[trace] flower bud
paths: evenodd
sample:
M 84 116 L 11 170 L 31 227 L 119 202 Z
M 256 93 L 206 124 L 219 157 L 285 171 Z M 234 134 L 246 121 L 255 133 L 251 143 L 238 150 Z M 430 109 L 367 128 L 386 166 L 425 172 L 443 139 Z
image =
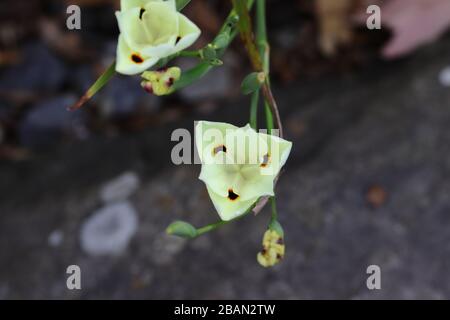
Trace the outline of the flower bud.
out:
M 246 76 L 242 83 L 241 88 L 242 94 L 247 95 L 254 92 L 259 89 L 264 82 L 266 78 L 266 77 L 264 72 L 253 72 Z
M 261 252 L 257 256 L 257 260 L 260 265 L 264 267 L 271 267 L 275 265 L 280 262 L 283 258 L 285 253 L 285 247 L 283 237 L 281 234 L 274 230 L 269 228 L 265 233 L 263 239 L 263 248 Z
M 155 95 L 159 96 L 171 94 L 173 91 L 173 84 L 180 78 L 181 74 L 180 68 L 176 67 L 169 68 L 164 68 L 159 70 L 153 71 L 145 71 L 142 75 L 143 80 L 140 85 L 148 92 Z
M 217 54 L 215 48 L 210 44 L 206 46 L 206 47 L 201 50 L 201 55 L 203 59 L 209 61 L 217 58 Z
M 221 49 L 227 46 L 230 42 L 230 37 L 229 33 L 225 32 L 218 35 L 214 41 L 214 45 L 215 49 Z
M 197 236 L 197 229 L 189 223 L 181 221 L 176 221 L 174 222 L 168 226 L 166 230 L 167 234 L 176 236 L 189 239 L 194 238 Z

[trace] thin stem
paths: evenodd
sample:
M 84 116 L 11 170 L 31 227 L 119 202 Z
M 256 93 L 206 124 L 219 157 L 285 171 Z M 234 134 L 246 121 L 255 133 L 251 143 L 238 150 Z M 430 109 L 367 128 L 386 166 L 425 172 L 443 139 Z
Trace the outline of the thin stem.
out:
M 269 134 L 271 134 L 274 127 L 274 122 L 272 113 L 271 109 L 269 105 L 266 101 L 264 101 L 264 105 L 266 120 L 266 126 Z
M 197 236 L 200 236 L 204 234 L 214 230 L 228 223 L 228 221 L 220 221 L 215 223 L 214 223 L 197 229 Z
M 253 94 L 251 99 L 250 118 L 250 124 L 253 129 L 256 130 L 258 129 L 257 119 L 260 90 L 258 88 Z
M 266 15 L 265 0 L 256 0 L 256 40 L 259 50 L 260 55 L 263 61 L 263 69 L 266 74 L 267 81 L 270 83 L 269 77 L 270 67 L 269 49 L 267 37 Z M 271 134 L 274 126 L 273 114 L 269 104 L 266 99 L 264 102 L 266 121 L 266 126 L 268 130 L 269 134 Z
M 219 221 L 215 223 L 210 224 L 200 228 L 197 228 L 197 237 L 209 232 L 215 230 L 220 227 L 229 223 L 234 222 L 246 216 L 251 212 L 252 212 L 252 209 L 249 209 L 248 211 L 241 215 L 233 219 L 226 221 Z
M 279 220 L 278 219 L 278 214 L 277 210 L 275 197 L 271 197 L 270 201 L 271 203 L 272 214 L 271 218 L 271 222 Z
M 265 4 L 265 0 L 256 0 L 256 18 L 257 16 L 256 24 L 257 22 L 256 29 L 257 29 L 256 38 L 258 46 L 260 49 L 260 54 L 263 58 L 266 47 L 267 43 L 267 34 L 266 21 Z M 264 67 L 265 71 L 268 71 L 266 67 L 267 66 Z
M 208 73 L 214 66 L 207 62 L 200 62 L 197 66 L 193 67 L 193 68 L 183 72 L 179 80 L 175 82 L 173 87 L 173 91 L 179 90 L 185 87 L 198 80 Z M 221 58 L 224 54 L 230 43 L 233 41 L 237 34 L 237 29 L 234 25 L 235 21 L 239 19 L 239 17 L 236 11 L 232 10 L 225 21 L 221 28 L 221 29 L 215 38 L 212 42 L 213 46 L 221 35 L 225 33 L 229 33 L 229 37 L 228 41 L 221 49 L 217 50 L 217 58 Z M 253 5 L 254 0 L 248 0 L 244 2 L 248 11 Z
M 265 8 L 261 8 L 257 9 L 257 26 L 261 27 L 258 37 L 260 38 L 258 49 L 253 41 L 253 33 L 250 21 L 250 18 L 248 10 L 239 0 L 233 0 L 233 4 L 236 11 L 239 15 L 240 19 L 238 23 L 239 30 L 250 60 L 255 71 L 259 72 L 264 71 L 267 75 L 266 80 L 262 87 L 262 92 L 276 122 L 279 130 L 279 136 L 283 138 L 283 129 L 277 105 L 272 92 L 268 75 L 269 73 L 268 66 L 269 68 L 269 47 L 267 39 L 266 29 L 262 27 L 266 23 L 265 18 Z M 257 0 L 257 6 L 261 7 L 261 6 L 265 7 L 265 0 Z M 264 46 L 264 53 L 260 52 L 261 49 L 261 52 Z M 261 60 L 264 58 L 264 62 Z
M 198 50 L 193 50 L 191 51 L 187 50 L 183 50 L 185 51 L 181 51 L 176 55 L 179 57 L 192 57 L 199 58 L 200 56 L 200 51 Z

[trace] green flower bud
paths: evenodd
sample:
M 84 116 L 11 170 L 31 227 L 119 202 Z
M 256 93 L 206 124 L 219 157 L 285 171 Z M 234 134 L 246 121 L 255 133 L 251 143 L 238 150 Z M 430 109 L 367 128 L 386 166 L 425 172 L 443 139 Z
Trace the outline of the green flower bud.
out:
M 216 59 L 217 56 L 215 48 L 210 44 L 209 43 L 206 47 L 201 50 L 201 58 L 208 61 Z
M 250 94 L 254 92 L 260 88 L 264 82 L 266 78 L 266 76 L 264 72 L 253 72 L 246 76 L 241 85 L 241 90 L 244 95 L 246 95 Z
M 197 230 L 195 227 L 188 223 L 183 221 L 176 221 L 174 222 L 168 226 L 166 230 L 167 234 L 176 236 L 189 239 L 195 238 L 197 235 Z
M 229 33 L 225 32 L 226 33 L 220 33 L 222 34 L 218 35 L 214 41 L 214 44 L 213 44 L 216 49 L 221 49 L 225 47 L 229 44 L 230 40 L 230 36 Z

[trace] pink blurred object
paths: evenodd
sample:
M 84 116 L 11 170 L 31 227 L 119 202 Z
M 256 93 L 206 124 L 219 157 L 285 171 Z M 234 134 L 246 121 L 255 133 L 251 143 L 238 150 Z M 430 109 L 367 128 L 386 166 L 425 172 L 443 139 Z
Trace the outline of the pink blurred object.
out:
M 391 59 L 406 55 L 421 46 L 437 40 L 450 26 L 450 0 L 392 0 L 390 1 L 384 1 L 381 7 L 381 17 L 382 25 L 390 27 L 393 32 L 393 37 L 382 50 L 382 55 L 386 58 Z

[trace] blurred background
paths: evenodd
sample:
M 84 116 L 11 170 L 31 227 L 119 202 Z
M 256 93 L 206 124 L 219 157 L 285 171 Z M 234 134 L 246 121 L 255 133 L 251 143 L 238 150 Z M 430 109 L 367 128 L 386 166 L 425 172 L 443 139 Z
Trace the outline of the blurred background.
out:
M 242 78 L 251 70 L 239 39 L 227 52 L 223 64 L 199 82 L 171 96 L 162 98 L 152 96 L 141 90 L 139 77 L 117 76 L 80 111 L 69 112 L 65 109 L 76 101 L 114 59 L 118 33 L 114 12 L 119 8 L 119 0 L 2 0 L 0 4 L 0 299 L 312 299 L 363 299 L 450 298 L 448 275 L 450 264 L 450 33 L 450 0 L 301 0 L 267 1 L 273 84 L 287 136 L 295 145 L 277 188 L 279 215 L 286 232 L 286 258 L 279 266 L 266 270 L 255 262 L 269 217 L 269 209 L 190 242 L 165 235 L 165 227 L 178 218 L 200 226 L 219 219 L 199 179 L 200 165 L 173 165 L 170 159 L 172 130 L 179 128 L 193 129 L 193 120 L 225 121 L 245 126 L 249 115 L 249 99 L 238 92 Z M 199 49 L 213 38 L 231 7 L 229 1 L 193 0 L 184 11 L 204 32 L 196 45 Z M 76 264 L 82 270 L 82 291 L 66 289 L 66 267 Z M 66 30 L 66 7 L 74 3 L 81 7 L 81 30 Z M 382 290 L 368 290 L 366 268 L 373 263 L 382 268 Z M 381 5 L 382 30 L 367 30 L 367 4 Z M 180 60 L 173 63 L 185 69 L 195 65 L 193 60 Z

